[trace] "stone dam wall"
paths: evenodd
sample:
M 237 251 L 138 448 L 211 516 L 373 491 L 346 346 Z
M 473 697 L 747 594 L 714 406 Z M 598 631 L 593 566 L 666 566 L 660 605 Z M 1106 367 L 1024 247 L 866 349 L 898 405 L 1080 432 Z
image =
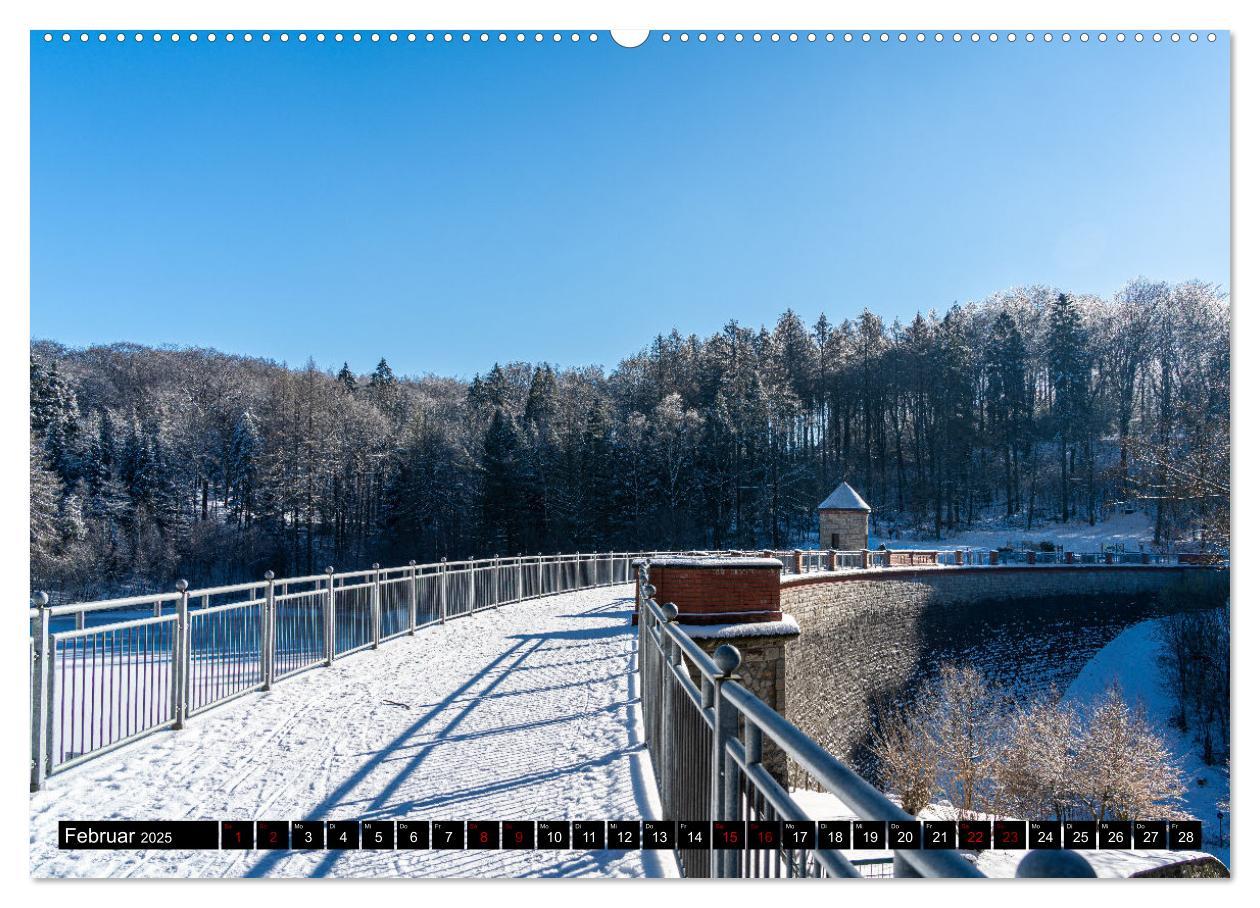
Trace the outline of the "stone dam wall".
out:
M 1127 626 L 1154 616 L 1166 607 L 1158 593 L 1189 578 L 1228 587 L 1228 572 L 1196 567 L 1092 566 L 1046 566 L 1042 567 L 896 568 L 867 572 L 809 574 L 782 577 L 781 609 L 799 622 L 800 636 L 788 643 L 785 664 L 787 717 L 838 757 L 865 774 L 873 769 L 866 744 L 881 706 L 910 698 L 919 684 L 950 662 L 974 667 L 992 681 L 1003 684 L 1021 700 L 1053 687 L 1063 690 L 1097 651 Z

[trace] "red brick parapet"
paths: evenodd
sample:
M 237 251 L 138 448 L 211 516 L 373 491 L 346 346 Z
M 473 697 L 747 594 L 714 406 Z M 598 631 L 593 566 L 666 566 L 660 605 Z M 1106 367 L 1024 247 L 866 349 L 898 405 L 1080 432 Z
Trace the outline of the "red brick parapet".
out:
M 934 550 L 923 550 L 907 549 L 905 550 L 887 550 L 883 553 L 888 560 L 889 566 L 903 566 L 936 565 L 938 561 L 938 553 Z
M 684 624 L 723 624 L 754 623 L 783 620 L 780 605 L 780 574 L 783 566 L 778 559 L 754 557 L 667 557 L 651 560 L 649 567 L 651 583 L 656 587 L 656 601 L 661 604 L 674 603 L 679 609 L 678 622 Z

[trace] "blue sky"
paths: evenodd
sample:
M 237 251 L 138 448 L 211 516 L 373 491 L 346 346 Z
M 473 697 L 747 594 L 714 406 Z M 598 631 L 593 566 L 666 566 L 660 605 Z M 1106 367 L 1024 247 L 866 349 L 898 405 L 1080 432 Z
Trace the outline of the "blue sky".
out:
M 285 361 L 370 370 L 382 355 L 401 373 L 472 374 L 513 359 L 610 366 L 671 328 L 708 335 L 731 319 L 760 326 L 791 306 L 811 322 L 824 310 L 834 322 L 868 307 L 892 319 L 1032 282 L 1109 295 L 1133 275 L 1229 283 L 1229 41 L 954 44 L 659 42 L 625 50 L 601 33 L 598 43 L 304 43 L 47 42 L 32 34 L 31 83 L 32 335 L 75 345 L 117 341 L 206 346 Z

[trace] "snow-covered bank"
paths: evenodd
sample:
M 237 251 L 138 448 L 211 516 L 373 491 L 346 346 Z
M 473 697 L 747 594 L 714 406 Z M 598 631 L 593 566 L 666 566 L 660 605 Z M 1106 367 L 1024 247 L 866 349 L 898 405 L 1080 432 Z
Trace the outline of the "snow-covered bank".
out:
M 1174 712 L 1173 703 L 1160 686 L 1156 661 L 1159 648 L 1157 620 L 1146 620 L 1110 634 L 1110 638 L 1076 673 L 1064 689 L 1063 700 L 1086 707 L 1103 695 L 1111 684 L 1119 684 L 1128 703 L 1141 706 L 1152 723 L 1162 731 L 1169 748 L 1185 772 L 1189 789 L 1182 809 L 1203 822 L 1204 842 L 1203 852 L 1097 850 L 1081 852 L 1100 877 L 1127 877 L 1203 857 L 1204 851 L 1230 867 L 1230 847 L 1221 843 L 1216 804 L 1229 797 L 1229 779 L 1219 767 L 1205 766 L 1193 741 L 1166 721 Z M 829 793 L 796 790 L 792 795 L 814 819 L 842 819 L 855 817 L 853 810 Z M 1013 877 L 1026 851 L 993 850 L 978 854 L 977 867 L 989 877 Z M 946 804 L 934 804 L 918 814 L 921 819 L 953 819 L 954 811 Z M 890 852 L 852 852 L 851 857 L 887 856 Z M 1223 823 L 1226 844 L 1230 833 L 1228 815 Z M 985 661 L 973 658 L 968 665 Z M 1024 664 L 1027 656 L 1014 660 Z
M 1049 542 L 1074 552 L 1098 552 L 1105 546 L 1123 545 L 1134 552 L 1144 546 L 1151 549 L 1153 537 L 1153 525 L 1148 515 L 1138 512 L 1131 514 L 1116 514 L 1091 526 L 1087 523 L 1043 523 L 1028 529 L 1019 519 L 994 521 L 988 525 L 944 535 L 942 539 L 928 538 L 913 538 L 907 532 L 893 538 L 885 534 L 873 536 L 871 544 L 874 548 L 883 545 L 893 549 L 926 549 L 964 547 L 991 548 L 1035 546 L 1042 542 Z
M 1064 692 L 1063 700 L 1084 706 L 1102 696 L 1110 685 L 1118 684 L 1129 705 L 1141 705 L 1151 723 L 1161 730 L 1170 751 L 1185 773 L 1188 786 L 1184 810 L 1204 823 L 1204 850 L 1216 856 L 1229 867 L 1230 861 L 1229 835 L 1230 828 L 1228 811 L 1222 821 L 1217 820 L 1218 803 L 1229 800 L 1229 778 L 1220 767 L 1204 764 L 1199 748 L 1189 735 L 1182 732 L 1168 721 L 1176 712 L 1174 703 L 1161 685 L 1156 661 L 1159 650 L 1158 620 L 1148 620 L 1132 626 L 1116 637 L 1087 664 L 1073 684 Z M 1225 844 L 1221 843 L 1222 822 Z
M 55 844 L 58 819 L 634 819 L 660 816 L 652 772 L 642 741 L 634 670 L 635 640 L 629 621 L 631 586 L 555 596 L 505 607 L 434 627 L 294 678 L 196 718 L 184 732 L 159 734 L 51 779 L 47 789 L 31 796 L 30 866 L 33 876 L 189 877 L 296 876 L 396 877 L 401 876 L 673 876 L 678 872 L 669 853 L 656 851 L 391 851 L 267 852 L 59 851 Z

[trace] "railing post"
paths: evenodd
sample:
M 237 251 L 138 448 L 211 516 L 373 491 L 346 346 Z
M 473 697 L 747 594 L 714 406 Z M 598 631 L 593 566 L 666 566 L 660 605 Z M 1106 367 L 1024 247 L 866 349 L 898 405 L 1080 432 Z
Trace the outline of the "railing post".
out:
M 711 756 L 710 793 L 710 821 L 737 820 L 739 788 L 738 773 L 728 771 L 727 746 L 738 734 L 738 711 L 732 706 L 724 701 L 723 688 L 726 682 L 739 679 L 736 673 L 742 658 L 738 649 L 730 644 L 723 644 L 714 652 L 713 660 L 722 674 L 714 679 L 713 701 L 714 715 L 713 750 Z M 713 849 L 710 865 L 715 876 L 724 877 L 737 875 L 739 854 L 735 851 Z
M 277 643 L 276 638 L 276 613 L 274 571 L 268 570 L 264 575 L 266 586 L 262 625 L 263 631 L 262 649 L 263 669 L 263 690 L 270 690 L 274 682 Z
M 523 576 L 524 570 L 522 556 L 518 553 L 515 563 L 514 581 L 515 595 L 515 601 L 519 602 L 523 600 L 524 596 Z
M 410 570 L 409 575 L 409 634 L 414 636 L 416 632 L 418 603 L 418 588 L 417 563 L 415 559 L 411 559 L 409 563 Z
M 497 609 L 501 602 L 501 560 L 497 553 L 493 557 L 492 570 L 493 582 L 491 588 L 491 597 L 493 606 Z
M 371 615 L 372 649 L 379 648 L 381 633 L 381 591 L 380 564 L 376 563 L 372 564 L 373 578 L 370 603 Z
M 439 588 L 438 592 L 439 604 L 439 622 L 444 624 L 446 622 L 447 610 L 447 585 L 446 558 L 442 557 L 439 569 Z
M 863 549 L 861 552 L 861 565 L 862 569 L 869 569 L 871 565 L 871 552 L 867 549 Z
M 678 758 L 675 735 L 666 730 L 666 717 L 672 716 L 674 712 L 672 704 L 678 693 L 671 679 L 672 666 L 680 661 L 681 655 L 668 629 L 677 622 L 678 610 L 676 604 L 668 602 L 660 605 L 663 618 L 660 628 L 660 657 L 657 661 L 654 683 L 659 695 L 656 706 L 657 742 L 655 753 L 662 769 L 658 776 L 658 786 L 661 797 L 661 805 L 665 816 L 672 816 L 677 807 L 675 795 L 681 770 L 681 762 Z
M 538 578 L 537 595 L 544 595 L 544 581 L 543 558 L 541 551 L 537 557 L 537 574 Z
M 468 613 L 471 614 L 476 610 L 476 571 L 475 562 L 472 556 L 468 557 L 468 576 L 469 580 L 468 587 Z
M 191 654 L 190 649 L 190 630 L 188 616 L 188 583 L 184 578 L 176 582 L 176 587 L 180 594 L 177 607 L 172 659 L 172 713 L 175 730 L 184 728 L 187 716 L 187 684 L 190 673 Z
M 31 684 L 31 768 L 30 791 L 37 791 L 42 788 L 50 768 L 51 759 L 52 699 L 50 688 L 53 679 L 50 623 L 49 596 L 41 591 L 31 598 L 31 605 L 38 609 L 33 636 L 33 658 Z
M 325 607 L 325 666 L 332 666 L 335 657 L 336 647 L 334 573 L 334 569 L 331 565 L 324 569 L 327 576 L 327 593 Z

